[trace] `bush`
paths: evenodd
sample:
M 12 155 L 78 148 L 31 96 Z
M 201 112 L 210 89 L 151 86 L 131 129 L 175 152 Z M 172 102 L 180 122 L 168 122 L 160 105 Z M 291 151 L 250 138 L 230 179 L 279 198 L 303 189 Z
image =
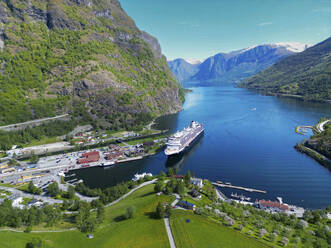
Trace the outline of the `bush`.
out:
M 40 158 L 36 155 L 34 155 L 30 158 L 29 162 L 32 164 L 34 164 L 38 163 L 39 159 Z
M 135 217 L 135 209 L 131 206 L 127 208 L 126 211 L 125 215 L 125 219 L 131 219 Z
M 42 242 L 40 238 L 34 238 L 32 241 L 27 243 L 25 247 L 28 248 L 41 248 L 42 246 Z
M 161 202 L 159 202 L 156 208 L 156 218 L 160 219 L 164 218 L 165 214 L 165 211 L 163 205 L 162 206 Z
M 163 182 L 159 180 L 155 185 L 154 187 L 154 191 L 157 193 L 162 191 L 163 187 Z
M 24 231 L 26 233 L 30 233 L 32 230 L 32 228 L 29 224 L 29 227 L 28 225 Z

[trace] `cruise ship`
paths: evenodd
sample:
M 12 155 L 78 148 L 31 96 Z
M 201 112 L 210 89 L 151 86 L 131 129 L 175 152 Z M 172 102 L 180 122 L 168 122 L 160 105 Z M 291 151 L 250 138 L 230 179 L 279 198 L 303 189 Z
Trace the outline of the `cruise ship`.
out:
M 165 150 L 165 154 L 168 156 L 176 155 L 182 153 L 191 147 L 200 136 L 203 135 L 204 131 L 203 125 L 198 123 L 194 121 L 192 121 L 189 127 L 184 128 L 183 130 L 176 133 L 172 135 L 169 139 L 167 143 L 167 147 Z

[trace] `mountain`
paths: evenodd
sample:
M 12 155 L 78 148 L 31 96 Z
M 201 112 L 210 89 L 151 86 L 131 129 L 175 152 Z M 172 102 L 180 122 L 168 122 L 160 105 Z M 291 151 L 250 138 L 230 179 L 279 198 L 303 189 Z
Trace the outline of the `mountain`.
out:
M 132 19 L 126 14 L 117 0 L 31 0 L 27 1 L 7 0 L 0 0 L 0 125 L 22 122 L 29 120 L 69 113 L 75 118 L 87 120 L 108 128 L 116 128 L 140 125 L 154 117 L 180 110 L 183 99 L 183 91 L 174 78 L 161 51 L 160 45 L 156 39 L 145 32 L 139 30 Z
M 179 82 L 184 82 L 188 80 L 194 75 L 198 72 L 201 61 L 199 64 L 199 61 L 189 62 L 183 59 L 179 58 L 171 61 L 168 61 L 168 65 L 169 65 L 171 71 L 172 71 Z
M 269 68 L 250 78 L 240 84 L 241 87 L 258 89 L 262 89 L 271 94 L 283 94 L 295 96 L 303 98 L 307 100 L 331 100 L 331 38 L 330 38 L 300 53 L 285 58 Z
M 191 70 L 187 70 L 187 65 L 178 64 L 178 66 L 173 69 L 171 65 L 170 67 L 177 78 L 181 78 L 185 81 L 194 80 L 192 81 L 213 82 L 237 83 L 247 78 L 272 65 L 281 59 L 285 57 L 304 50 L 309 46 L 299 43 L 276 43 L 274 44 L 260 45 L 228 53 L 220 53 L 208 58 L 198 66 L 198 69 Z M 185 77 L 182 76 L 184 71 L 185 73 Z

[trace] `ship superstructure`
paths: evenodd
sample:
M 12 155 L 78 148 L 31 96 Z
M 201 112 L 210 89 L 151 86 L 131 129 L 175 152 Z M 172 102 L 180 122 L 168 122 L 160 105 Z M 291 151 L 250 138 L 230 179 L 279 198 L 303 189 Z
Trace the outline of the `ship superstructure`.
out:
M 167 143 L 167 147 L 165 150 L 165 154 L 168 156 L 179 154 L 183 152 L 187 149 L 204 133 L 204 129 L 202 124 L 192 121 L 189 126 L 185 128 L 181 131 L 177 132 L 170 137 Z

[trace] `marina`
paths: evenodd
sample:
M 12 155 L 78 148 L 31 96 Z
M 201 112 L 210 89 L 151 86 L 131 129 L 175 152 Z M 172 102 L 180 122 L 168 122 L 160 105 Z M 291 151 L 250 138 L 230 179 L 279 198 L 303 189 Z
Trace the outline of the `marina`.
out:
M 231 197 L 242 200 L 243 201 L 249 201 L 252 199 L 249 197 L 247 197 L 243 195 L 244 194 L 238 195 L 237 193 L 233 194 L 235 193 L 231 193 Z
M 268 191 L 255 189 L 251 188 L 248 188 L 240 186 L 236 186 L 232 185 L 229 183 L 223 183 L 219 181 L 217 182 L 212 182 L 213 185 L 221 187 L 230 188 L 241 190 L 247 191 L 249 192 L 253 192 L 266 194 L 267 192 Z

